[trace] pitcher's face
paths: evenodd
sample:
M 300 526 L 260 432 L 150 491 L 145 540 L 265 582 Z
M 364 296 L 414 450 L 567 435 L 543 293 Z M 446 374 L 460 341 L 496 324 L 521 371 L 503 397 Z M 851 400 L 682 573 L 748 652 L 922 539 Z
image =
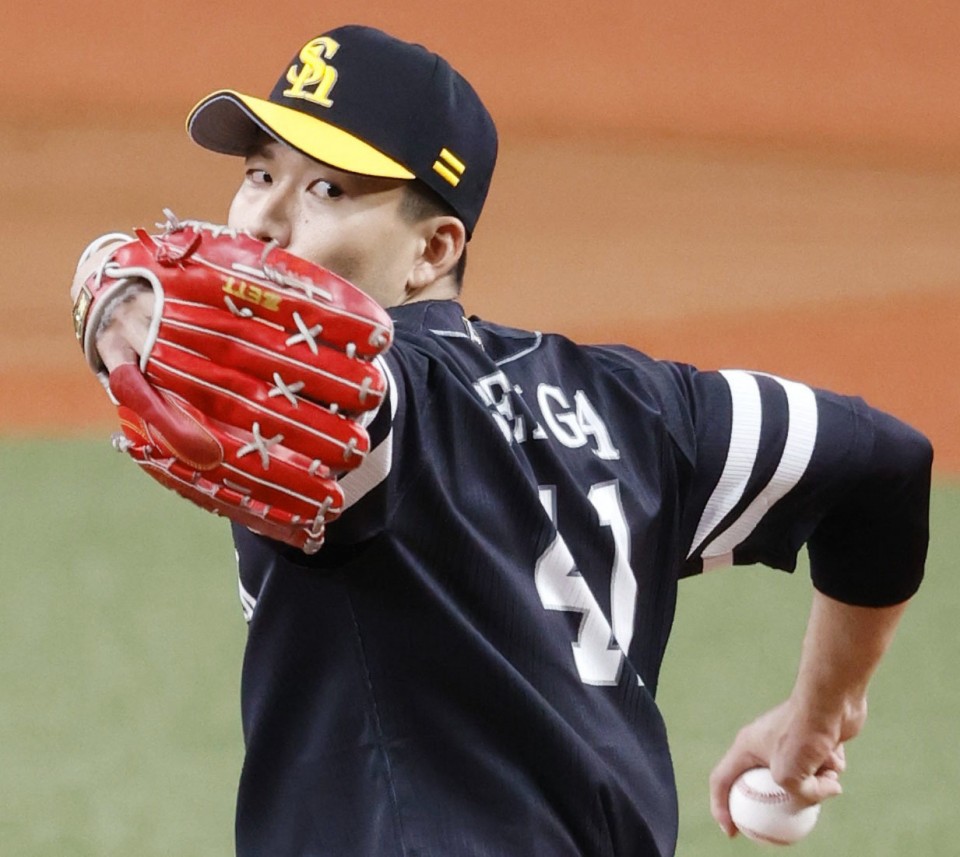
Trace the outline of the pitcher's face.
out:
M 245 230 L 261 240 L 275 241 L 284 249 L 344 277 L 386 307 L 402 304 L 415 262 L 422 252 L 425 240 L 415 224 L 401 214 L 405 181 L 346 173 L 312 159 L 282 143 L 271 140 L 245 159 L 245 176 L 230 206 L 228 226 Z

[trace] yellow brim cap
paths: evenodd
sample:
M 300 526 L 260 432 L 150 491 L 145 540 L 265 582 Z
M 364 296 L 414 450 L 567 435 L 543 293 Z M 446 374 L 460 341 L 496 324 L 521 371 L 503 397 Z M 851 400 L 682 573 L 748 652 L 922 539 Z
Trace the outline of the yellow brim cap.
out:
M 283 141 L 312 158 L 342 170 L 365 175 L 409 180 L 416 177 L 412 172 L 368 143 L 337 127 L 298 110 L 231 90 L 219 90 L 201 100 L 191 111 L 187 120 L 187 131 L 198 145 L 220 153 L 243 156 L 249 153 L 260 131 Z
M 283 68 L 265 100 L 228 89 L 218 90 L 197 103 L 187 119 L 187 131 L 198 144 L 221 153 L 244 156 L 252 152 L 265 134 L 316 160 L 342 170 L 365 175 L 421 182 L 438 196 L 471 235 L 487 195 L 496 160 L 497 138 L 494 122 L 471 85 L 441 57 L 421 45 L 405 42 L 374 28 L 346 24 L 307 41 Z

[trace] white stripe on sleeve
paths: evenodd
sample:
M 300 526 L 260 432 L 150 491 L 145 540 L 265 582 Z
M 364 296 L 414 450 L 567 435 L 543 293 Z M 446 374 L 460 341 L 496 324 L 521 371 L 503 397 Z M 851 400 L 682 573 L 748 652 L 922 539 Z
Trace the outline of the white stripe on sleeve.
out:
M 756 461 L 759 447 L 761 424 L 761 404 L 759 387 L 754 376 L 748 372 L 737 370 L 725 370 L 720 373 L 729 385 L 732 401 L 732 414 L 729 447 L 724 467 L 719 480 L 705 507 L 696 531 L 688 556 L 692 556 L 708 536 L 741 499 Z
M 702 551 L 705 570 L 731 564 L 733 549 L 743 543 L 754 531 L 770 508 L 796 486 L 806 471 L 815 447 L 818 425 L 817 403 L 813 391 L 805 385 L 768 375 L 785 390 L 788 408 L 788 427 L 784 448 L 778 465 L 771 479 L 733 523 L 710 542 Z
M 252 596 L 244 587 L 242 582 L 238 577 L 238 586 L 242 612 L 245 620 L 249 623 L 252 619 L 254 611 L 256 607 L 257 599 Z
M 379 356 L 376 361 L 386 377 L 388 384 L 387 396 L 390 403 L 390 417 L 391 425 L 389 431 L 380 443 L 369 452 L 361 465 L 355 470 L 342 477 L 339 482 L 344 494 L 343 510 L 349 508 L 387 478 L 392 466 L 393 434 L 393 423 L 397 410 L 397 386 L 386 360 Z

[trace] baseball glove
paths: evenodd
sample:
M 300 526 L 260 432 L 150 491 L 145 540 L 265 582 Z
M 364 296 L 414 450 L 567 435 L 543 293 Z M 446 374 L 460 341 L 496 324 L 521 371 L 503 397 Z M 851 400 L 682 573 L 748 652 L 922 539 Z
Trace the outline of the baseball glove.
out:
M 74 307 L 75 330 L 90 366 L 100 377 L 118 408 L 121 432 L 114 436 L 114 446 L 130 455 L 150 476 L 203 508 L 228 517 L 254 531 L 312 553 L 322 545 L 325 525 L 340 514 L 344 498 L 337 478 L 360 465 L 370 447 L 365 425 L 385 395 L 386 381 L 375 360 L 392 343 L 392 322 L 380 305 L 346 281 L 275 246 L 223 227 L 194 221 L 179 221 L 170 212 L 161 235 L 135 229 L 135 237 L 113 234 L 103 237 L 116 243 L 80 289 Z M 107 374 L 97 350 L 97 336 L 134 288 L 152 290 L 153 313 L 138 363 L 124 363 Z

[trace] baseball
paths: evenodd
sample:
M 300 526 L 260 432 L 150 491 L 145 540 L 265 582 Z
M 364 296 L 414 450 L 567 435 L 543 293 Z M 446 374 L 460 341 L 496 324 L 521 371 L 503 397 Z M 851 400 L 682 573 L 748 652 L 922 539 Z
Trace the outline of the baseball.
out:
M 733 784 L 729 797 L 729 808 L 732 819 L 739 830 L 749 838 L 759 842 L 780 845 L 792 844 L 804 838 L 815 826 L 821 808 L 819 804 L 808 805 L 797 800 L 776 783 L 768 768 L 754 768 L 743 773 Z

